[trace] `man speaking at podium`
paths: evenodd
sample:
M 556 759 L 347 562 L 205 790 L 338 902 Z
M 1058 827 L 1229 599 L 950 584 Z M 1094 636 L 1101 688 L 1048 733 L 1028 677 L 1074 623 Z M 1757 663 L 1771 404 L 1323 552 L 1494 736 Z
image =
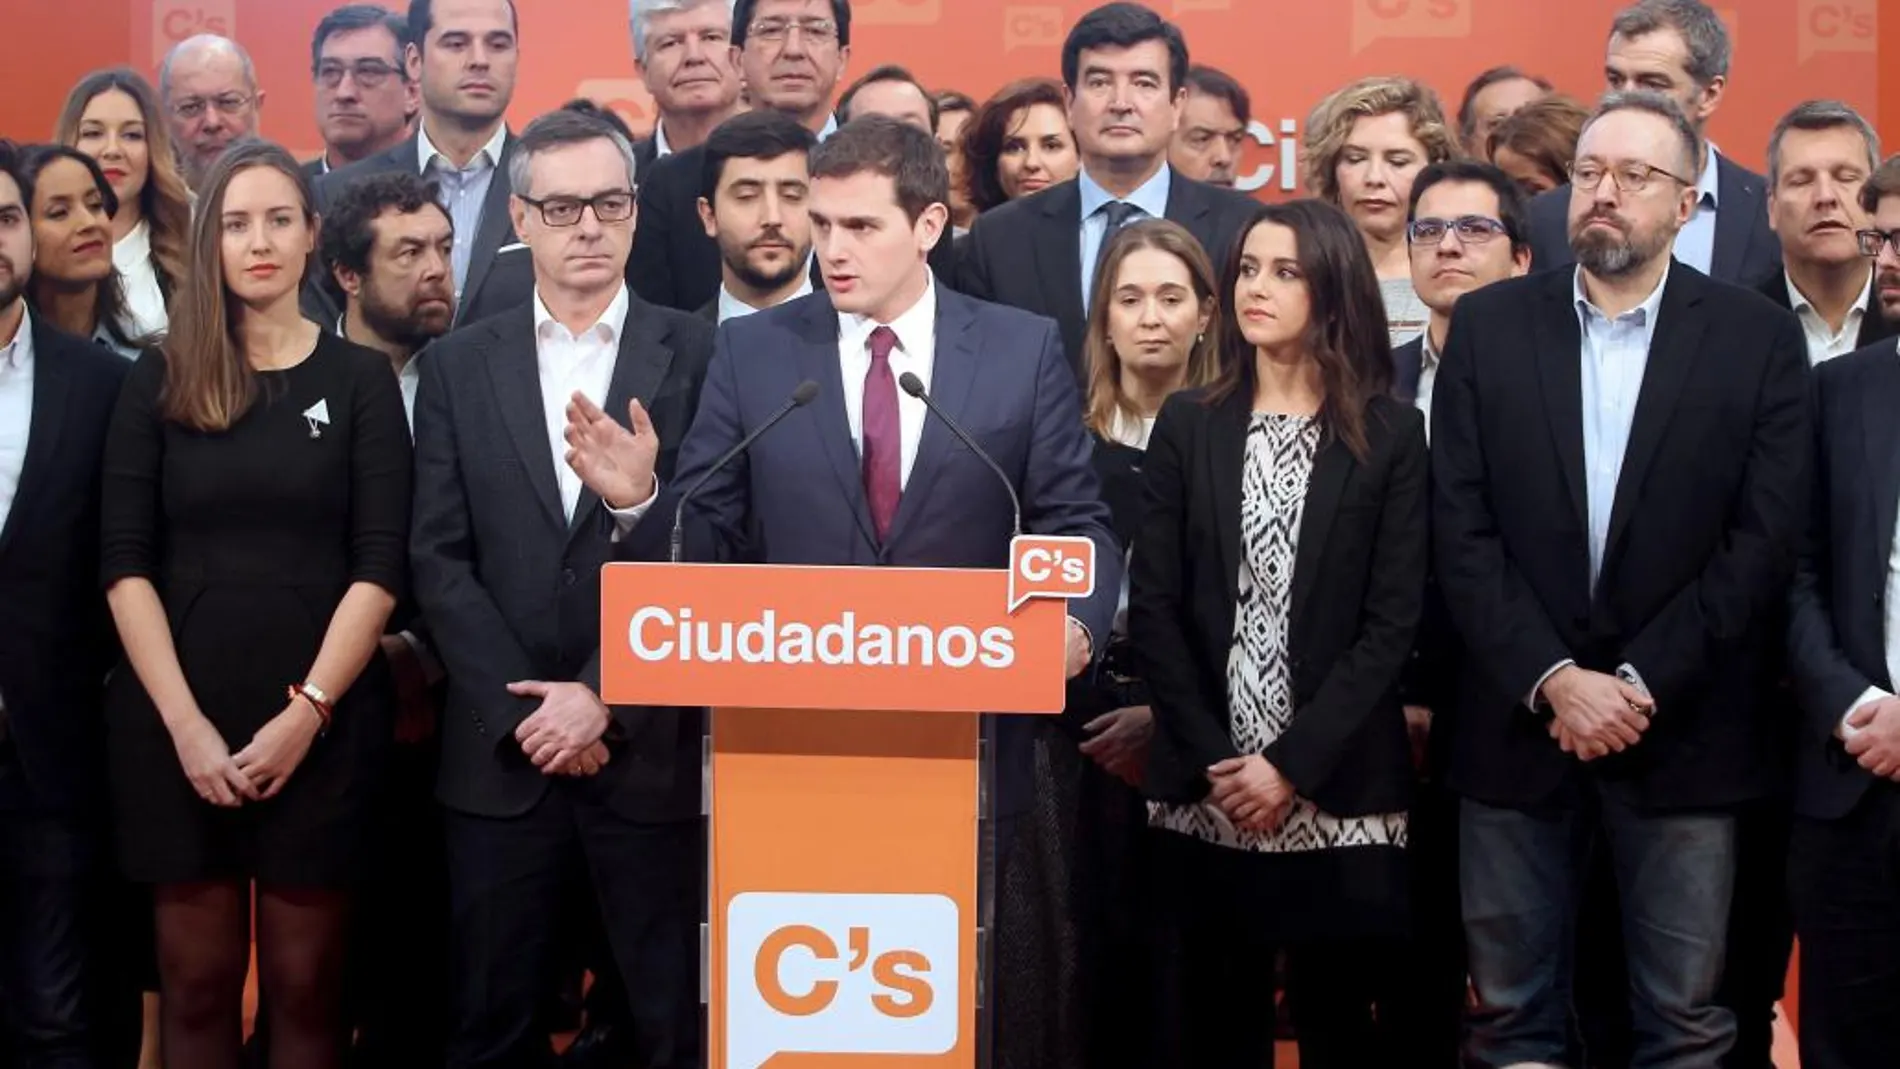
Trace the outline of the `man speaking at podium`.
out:
M 824 291 L 721 326 L 696 417 L 680 449 L 677 476 L 641 523 L 671 525 L 684 493 L 689 559 L 766 564 L 1007 568 L 1019 497 L 1024 532 L 1087 537 L 1097 544 L 1095 594 L 1070 606 L 1066 670 L 1071 678 L 1086 669 L 1108 635 L 1121 583 L 1121 561 L 1093 469 L 1075 381 L 1053 320 L 959 295 L 937 283 L 926 262 L 948 228 L 948 173 L 940 150 L 929 133 L 878 115 L 849 122 L 811 152 L 809 210 Z M 995 745 L 998 858 L 1007 865 L 1012 820 L 1029 802 L 1036 718 L 999 718 L 985 730 Z M 633 442 L 617 425 L 600 424 L 600 435 L 577 435 L 576 471 L 606 500 L 633 500 L 645 489 L 616 483 L 640 467 L 613 459 Z M 720 463 L 742 440 L 782 414 L 753 447 Z M 966 447 L 939 412 L 967 432 L 987 458 Z

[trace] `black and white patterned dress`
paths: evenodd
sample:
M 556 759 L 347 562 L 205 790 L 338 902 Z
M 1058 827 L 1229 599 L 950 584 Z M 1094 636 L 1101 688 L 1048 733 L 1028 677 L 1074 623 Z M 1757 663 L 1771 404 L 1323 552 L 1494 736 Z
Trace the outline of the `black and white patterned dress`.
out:
M 1249 423 L 1242 481 L 1240 574 L 1234 633 L 1228 663 L 1229 731 L 1238 752 L 1261 754 L 1285 731 L 1295 713 L 1289 647 L 1290 604 L 1304 502 L 1322 431 L 1318 418 L 1255 412 Z M 1407 814 L 1402 812 L 1342 819 L 1323 812 L 1309 800 L 1296 796 L 1286 821 L 1270 835 L 1237 829 L 1211 802 L 1193 805 L 1150 802 L 1150 825 L 1226 848 L 1270 855 L 1307 855 L 1366 847 L 1403 848 L 1407 839 Z

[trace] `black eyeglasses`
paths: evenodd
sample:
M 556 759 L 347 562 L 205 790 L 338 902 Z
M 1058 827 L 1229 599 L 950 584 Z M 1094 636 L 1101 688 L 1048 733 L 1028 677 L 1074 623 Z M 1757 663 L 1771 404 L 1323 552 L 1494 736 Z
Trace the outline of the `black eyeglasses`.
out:
M 787 41 L 794 30 L 801 33 L 807 44 L 822 46 L 832 44 L 838 40 L 838 25 L 829 19 L 815 18 L 794 20 L 783 18 L 763 18 L 755 21 L 749 27 L 748 36 L 772 44 L 782 44 Z
M 1416 219 L 1409 223 L 1407 230 L 1409 240 L 1415 245 L 1436 245 L 1442 242 L 1447 234 L 1455 232 L 1461 243 L 1471 245 L 1485 244 L 1507 233 L 1505 225 L 1497 219 L 1478 215 L 1465 215 L 1450 219 L 1430 217 Z
M 1684 186 L 1695 186 L 1694 182 L 1652 165 L 1636 162 L 1609 166 L 1593 161 L 1579 161 L 1571 163 L 1567 169 L 1573 187 L 1584 192 L 1594 192 L 1606 176 L 1611 178 L 1618 190 L 1625 193 L 1640 193 L 1647 187 L 1652 177 L 1658 175 L 1672 180 Z
M 364 89 L 375 89 L 386 83 L 390 77 L 405 74 L 401 69 L 379 60 L 366 59 L 348 63 L 327 61 L 319 65 L 314 72 L 317 80 L 324 88 L 334 89 L 340 86 L 345 76 L 350 76 L 358 86 Z
M 1855 231 L 1860 253 L 1866 257 L 1878 257 L 1883 246 L 1889 248 L 1896 256 L 1900 256 L 1900 230 L 1883 231 L 1878 229 L 1864 229 Z
M 541 199 L 517 195 L 521 201 L 537 209 L 544 223 L 551 227 L 563 228 L 578 225 L 584 209 L 591 208 L 597 220 L 602 223 L 616 223 L 632 218 L 636 204 L 636 193 L 631 190 L 616 190 L 598 194 L 590 198 L 559 196 Z

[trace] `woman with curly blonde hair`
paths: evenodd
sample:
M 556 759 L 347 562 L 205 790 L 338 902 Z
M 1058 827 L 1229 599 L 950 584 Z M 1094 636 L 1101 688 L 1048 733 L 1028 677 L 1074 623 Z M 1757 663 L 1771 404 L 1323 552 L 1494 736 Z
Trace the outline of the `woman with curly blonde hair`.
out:
M 1406 230 L 1412 183 L 1420 169 L 1459 155 L 1455 134 L 1433 89 L 1404 77 L 1377 77 L 1360 80 L 1333 92 L 1314 109 L 1307 122 L 1303 148 L 1308 192 L 1346 211 L 1365 241 L 1384 295 L 1389 335 L 1395 347 L 1422 333 L 1430 315 L 1412 287 Z

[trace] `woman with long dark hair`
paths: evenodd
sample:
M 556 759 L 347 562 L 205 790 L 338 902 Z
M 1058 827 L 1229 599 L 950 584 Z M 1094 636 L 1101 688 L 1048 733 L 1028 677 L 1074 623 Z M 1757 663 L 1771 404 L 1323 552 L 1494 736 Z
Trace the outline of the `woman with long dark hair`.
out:
M 1032 78 L 1010 83 L 985 102 L 962 132 L 963 173 L 970 202 L 978 213 L 1075 177 L 1080 172 L 1080 156 L 1069 124 L 1062 84 L 1054 79 Z
M 98 163 L 89 156 L 67 146 L 42 144 L 25 147 L 20 157 L 21 192 L 28 207 L 35 243 L 35 257 L 27 294 L 33 312 L 70 334 L 93 339 L 131 359 L 146 339 L 131 330 L 121 278 L 112 260 L 111 226 L 120 204 Z
M 298 297 L 317 239 L 312 191 L 295 160 L 275 145 L 251 141 L 234 144 L 208 173 L 190 239 L 195 270 L 178 293 L 168 340 L 143 354 L 130 374 L 108 437 L 103 484 L 103 566 L 108 599 L 126 656 L 108 688 L 107 721 L 118 850 L 129 878 L 155 886 L 163 1056 L 167 1065 L 230 1069 L 240 1065 L 243 986 L 250 960 L 253 883 L 257 953 L 274 1069 L 335 1069 L 345 1034 L 340 1012 L 347 890 L 358 874 L 368 808 L 393 741 L 393 684 L 378 647 L 404 576 L 410 495 L 409 435 L 399 391 L 383 356 L 322 332 L 299 313 Z
M 120 205 L 112 219 L 113 261 L 122 278 L 125 292 L 124 326 L 130 336 L 162 336 L 169 323 L 168 304 L 185 276 L 185 248 L 191 216 L 190 195 L 175 159 L 166 116 L 160 111 L 157 94 L 145 79 L 128 68 L 113 68 L 88 74 L 70 91 L 56 125 L 55 140 L 97 160 Z
M 1409 742 L 1396 688 L 1422 610 L 1427 564 L 1426 447 L 1420 414 L 1389 396 L 1390 348 L 1378 281 L 1359 231 L 1341 210 L 1312 199 L 1262 207 L 1229 258 L 1223 286 L 1224 367 L 1214 388 L 1177 394 L 1164 404 L 1144 459 L 1147 509 L 1132 558 L 1129 634 L 1147 682 L 1156 725 L 1147 772 L 1159 906 L 1178 939 L 1181 967 L 1162 1015 L 1175 1026 L 1173 1063 L 1218 1069 L 1272 1065 L 1275 954 L 1288 956 L 1288 994 L 1305 1069 L 1347 1069 L 1405 1063 L 1403 1053 L 1388 1049 L 1373 1011 L 1376 956 L 1405 932 L 1408 900 L 1405 851 L 1411 784 Z

